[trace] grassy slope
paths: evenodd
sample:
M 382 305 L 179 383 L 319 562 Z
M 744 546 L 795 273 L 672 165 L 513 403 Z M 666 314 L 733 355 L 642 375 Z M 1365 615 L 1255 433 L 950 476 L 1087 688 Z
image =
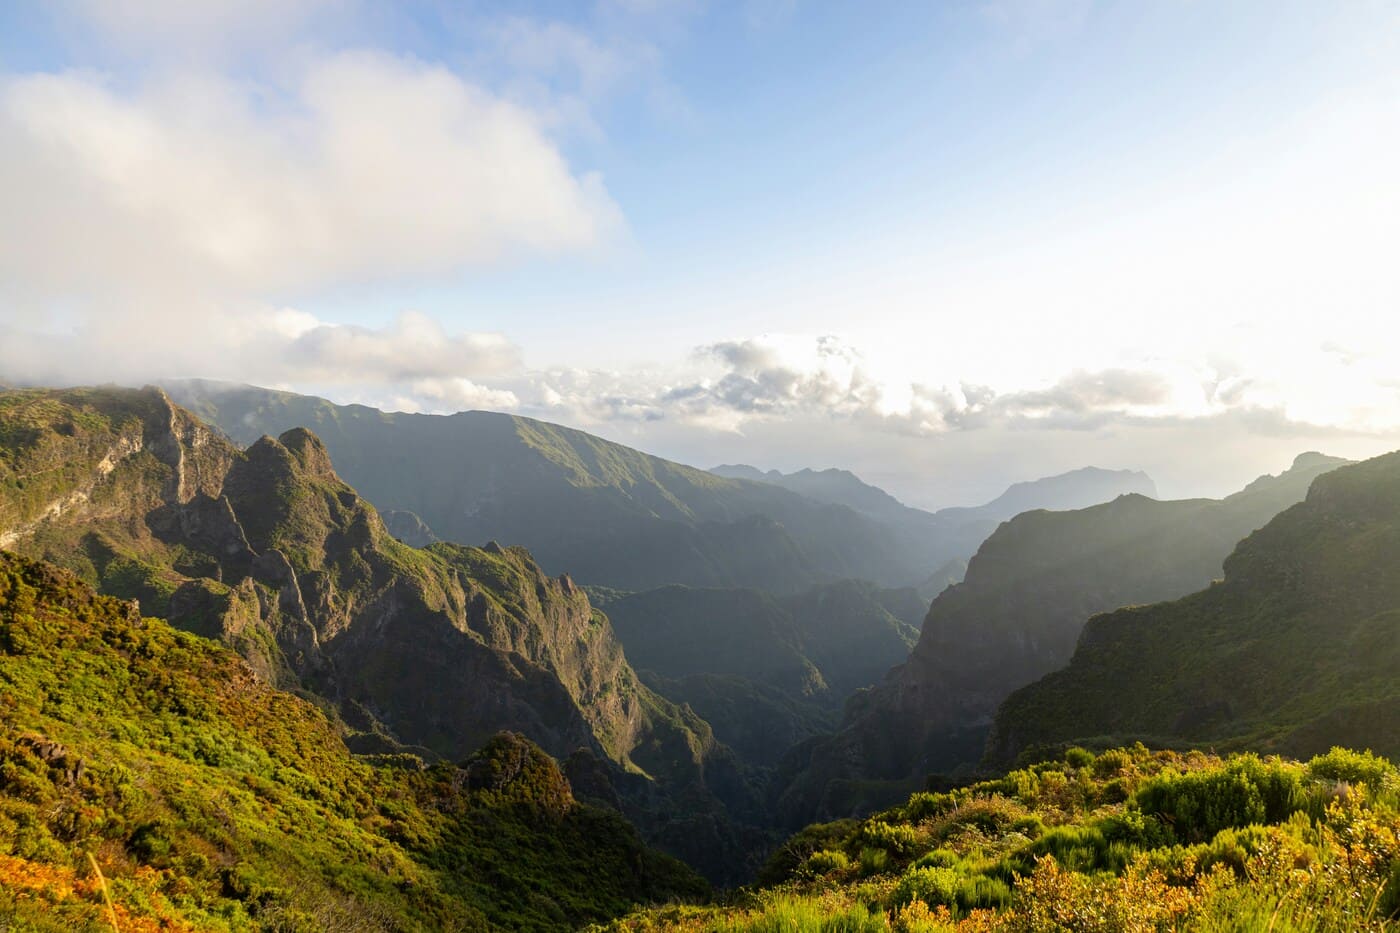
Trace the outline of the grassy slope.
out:
M 0 876 L 38 876 L 34 898 L 7 882 L 0 913 L 45 928 L 102 928 L 103 921 L 85 857 L 94 854 L 125 916 L 166 918 L 202 929 L 567 928 L 585 919 L 604 917 L 637 900 L 695 892 L 703 886 L 680 864 L 650 852 L 619 817 L 576 804 L 551 760 L 520 739 L 501 738 L 463 768 L 399 760 L 400 767 L 374 768 L 351 757 L 322 713 L 310 704 L 263 685 L 230 650 L 137 614 L 130 604 L 98 595 L 63 571 L 0 552 L 0 853 Z M 62 902 L 49 918 L 47 900 Z
M 777 852 L 761 876 L 762 885 L 718 906 L 650 909 L 604 926 L 611 931 L 677 930 L 720 933 L 1127 933 L 1262 930 L 1307 933 L 1400 929 L 1400 773 L 1385 759 L 1337 749 L 1306 764 L 1244 755 L 1223 759 L 1200 753 L 1151 752 L 1140 745 L 1096 755 L 1080 749 L 990 781 L 942 793 L 915 793 L 906 803 L 864 819 L 809 826 Z
M 419 551 L 388 536 L 374 509 L 339 479 L 317 437 L 298 428 L 239 451 L 156 392 L 109 389 L 0 393 L 0 428 L 10 431 L 0 481 L 66 456 L 85 466 L 47 489 L 45 502 L 81 491 L 67 510 L 25 530 L 19 516 L 0 529 L 22 528 L 12 547 L 66 566 L 108 594 L 140 599 L 144 610 L 236 647 L 271 681 L 327 704 L 353 728 L 352 748 L 374 752 L 403 744 L 432 755 L 458 760 L 502 728 L 523 732 L 560 757 L 584 747 L 642 781 L 624 781 L 624 810 L 671 850 L 697 860 L 713 848 L 709 871 L 744 871 L 734 852 L 762 845 L 730 824 L 754 797 L 737 768 L 700 717 L 651 693 L 632 673 L 607 620 L 570 581 L 547 577 L 523 549 L 439 544 Z M 126 452 L 105 473 L 96 466 L 116 448 Z M 696 833 L 690 818 L 706 815 L 710 830 Z

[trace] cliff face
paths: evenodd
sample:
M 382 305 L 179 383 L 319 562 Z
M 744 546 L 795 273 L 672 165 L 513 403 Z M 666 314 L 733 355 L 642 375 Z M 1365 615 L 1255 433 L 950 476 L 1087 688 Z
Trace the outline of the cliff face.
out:
M 1091 618 L 1068 666 L 1014 693 L 998 711 L 987 751 L 991 762 L 1011 761 L 1024 748 L 1082 738 L 1129 734 L 1309 754 L 1340 744 L 1366 746 L 1389 756 L 1400 752 L 1400 691 L 1394 675 L 1400 657 L 1400 576 L 1400 454 L 1390 454 L 1318 477 L 1303 502 L 1287 510 L 1241 542 L 1224 564 L 1224 581 L 1177 601 L 1125 609 Z
M 875 689 L 851 698 L 840 732 L 795 750 L 777 781 L 777 805 L 795 821 L 841 815 L 877 805 L 923 780 L 925 774 L 975 766 L 997 707 L 1011 692 L 1068 663 L 1088 617 L 1117 607 L 1178 597 L 1211 583 L 1237 541 L 1301 498 L 1314 478 L 1345 462 L 1309 453 L 1278 477 L 1264 477 L 1227 499 L 1162 501 L 1131 494 L 1091 508 L 1065 512 L 1029 511 L 1001 525 L 971 560 L 964 581 L 943 591 L 932 603 L 919 640 L 907 662 L 893 669 Z
M 646 690 L 630 668 L 607 620 L 568 577 L 550 578 L 523 549 L 439 544 L 417 551 L 391 537 L 374 509 L 339 479 L 320 440 L 301 428 L 257 440 L 244 452 L 220 438 L 157 390 L 110 390 L 1 394 L 0 533 L 12 550 L 67 566 L 107 593 L 140 600 L 143 610 L 238 648 L 267 681 L 325 696 L 348 725 L 351 748 L 369 752 L 408 747 L 459 760 L 503 728 L 522 733 L 559 758 L 583 750 L 607 763 L 621 787 L 624 807 L 659 836 L 667 834 L 668 802 L 678 792 L 723 824 L 753 806 L 734 762 L 703 721 Z

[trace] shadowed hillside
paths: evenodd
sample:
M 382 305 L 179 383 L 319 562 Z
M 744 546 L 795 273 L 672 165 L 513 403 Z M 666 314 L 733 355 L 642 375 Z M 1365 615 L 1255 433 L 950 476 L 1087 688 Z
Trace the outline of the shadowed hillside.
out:
M 1226 561 L 1224 580 L 1178 601 L 1125 609 L 1090 619 L 1068 666 L 1013 694 L 998 712 L 988 751 L 992 761 L 1009 761 L 1025 747 L 1084 737 L 1137 734 L 1171 740 L 1276 749 L 1304 755 L 1335 743 L 1364 745 L 1391 756 L 1400 752 L 1400 582 L 1400 454 L 1390 454 L 1320 476 L 1302 501 L 1241 542 Z
M 918 643 L 908 659 L 871 691 L 852 698 L 838 735 L 794 749 L 777 778 L 778 806 L 795 821 L 848 814 L 884 802 L 922 780 L 925 773 L 971 767 L 980 759 L 986 732 L 999 703 L 1014 690 L 1067 663 L 1088 617 L 1103 610 L 1182 595 L 1204 586 L 1221 573 L 1221 563 L 1237 541 L 1303 497 L 1313 479 L 1345 461 L 1306 453 L 1281 475 L 1264 477 L 1224 500 L 1160 501 L 1133 494 L 1077 512 L 1027 512 L 1000 526 L 972 559 L 964 581 L 943 591 L 931 605 Z

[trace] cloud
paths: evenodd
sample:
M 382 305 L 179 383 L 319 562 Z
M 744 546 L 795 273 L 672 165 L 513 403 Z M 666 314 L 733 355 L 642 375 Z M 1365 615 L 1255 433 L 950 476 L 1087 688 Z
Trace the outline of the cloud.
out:
M 402 314 L 387 327 L 377 329 L 355 326 L 317 323 L 299 332 L 280 349 L 281 365 L 304 381 L 318 383 L 362 383 L 371 385 L 410 382 L 422 387 L 414 390 L 437 398 L 466 397 L 462 374 L 471 374 L 476 377 L 498 375 L 516 370 L 521 366 L 520 351 L 502 335 L 485 333 L 447 334 L 435 320 L 421 314 L 409 312 Z
M 256 295 L 396 276 L 439 274 L 521 253 L 592 249 L 605 242 L 621 221 L 597 176 L 576 176 L 528 111 L 467 83 L 443 68 L 373 53 L 344 53 L 318 60 L 306 69 L 289 99 L 225 79 L 188 77 L 125 95 L 99 76 L 76 72 L 11 78 L 0 86 L 0 246 L 0 299 L 18 292 L 36 298 L 186 289 L 197 294 Z
M 64 332 L 38 332 L 0 325 L 0 378 L 29 385 L 103 382 L 138 383 L 166 378 L 194 376 L 279 386 L 297 386 L 356 393 L 381 401 L 412 395 L 430 410 L 453 410 L 457 407 L 513 408 L 519 403 L 512 393 L 486 388 L 479 381 L 518 373 L 521 367 L 520 349 L 496 333 L 446 333 L 437 322 L 419 313 L 405 313 L 379 328 L 327 323 L 298 310 L 261 308 L 232 312 L 208 308 L 198 318 L 199 326 L 186 329 L 156 328 L 134 335 L 130 329 L 131 313 L 91 319 L 82 327 Z

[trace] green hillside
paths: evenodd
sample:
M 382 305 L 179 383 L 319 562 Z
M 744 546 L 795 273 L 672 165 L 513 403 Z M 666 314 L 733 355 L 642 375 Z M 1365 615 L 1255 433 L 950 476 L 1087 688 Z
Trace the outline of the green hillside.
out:
M 976 553 L 962 582 L 941 592 L 931 605 L 914 652 L 871 691 L 853 698 L 837 735 L 795 749 L 779 777 L 779 807 L 793 823 L 869 810 L 904 793 L 928 773 L 970 768 L 981 758 L 985 736 L 998 706 L 1011 692 L 1068 663 L 1087 618 L 1105 610 L 1184 595 L 1215 580 L 1235 543 L 1304 496 L 1313 479 L 1345 462 L 1316 454 L 1304 454 L 1282 475 L 1263 477 L 1226 499 L 1161 501 L 1133 494 L 1090 508 L 1066 512 L 1032 511 L 1001 525 Z
M 1177 601 L 1125 609 L 1091 619 L 1068 666 L 1013 694 L 998 712 L 989 749 L 993 760 L 1009 761 L 1024 747 L 1082 737 L 1136 734 L 1173 740 L 1311 753 L 1333 742 L 1364 744 L 1389 755 L 1400 753 L 1400 624 L 1400 454 L 1391 454 L 1331 472 L 1315 481 L 1305 499 L 1241 542 L 1225 563 L 1224 581 Z
M 591 930 L 624 933 L 659 930 L 722 933 L 1198 933 L 1237 931 L 1336 933 L 1400 930 L 1400 775 L 1393 764 L 1372 755 L 1335 749 L 1304 764 L 1283 759 L 1151 751 L 1141 745 L 1094 754 L 1081 748 L 991 780 L 945 792 L 922 792 L 868 818 L 808 826 L 777 851 L 762 873 L 762 885 L 717 906 L 674 906 L 648 909 Z
M 630 668 L 606 618 L 568 577 L 548 578 L 523 549 L 439 544 L 420 551 L 389 536 L 375 510 L 339 479 L 320 440 L 302 428 L 262 438 L 243 451 L 224 440 L 156 390 L 11 391 L 0 395 L 0 532 L 9 548 L 68 567 L 105 593 L 140 600 L 144 611 L 235 647 L 267 681 L 317 699 L 345 722 L 349 747 L 362 752 L 411 752 L 458 761 L 503 728 L 519 732 L 561 759 L 581 750 L 603 762 L 623 810 L 657 843 L 696 862 L 717 878 L 746 871 L 745 858 L 763 844 L 763 834 L 745 828 L 758 802 L 742 769 L 700 718 L 646 689 Z
M 281 930 L 501 929 L 563 930 L 617 913 L 638 902 L 703 893 L 704 885 L 681 864 L 648 850 L 620 816 L 577 803 L 552 760 L 522 738 L 502 735 L 460 763 L 426 766 L 415 756 L 386 757 L 378 768 L 350 756 L 330 719 L 312 704 L 266 685 L 232 651 L 139 614 L 134 605 L 99 595 L 68 573 L 0 551 L 0 869 L 0 917 L 7 929 L 110 930 L 91 856 L 105 877 L 120 929 Z

